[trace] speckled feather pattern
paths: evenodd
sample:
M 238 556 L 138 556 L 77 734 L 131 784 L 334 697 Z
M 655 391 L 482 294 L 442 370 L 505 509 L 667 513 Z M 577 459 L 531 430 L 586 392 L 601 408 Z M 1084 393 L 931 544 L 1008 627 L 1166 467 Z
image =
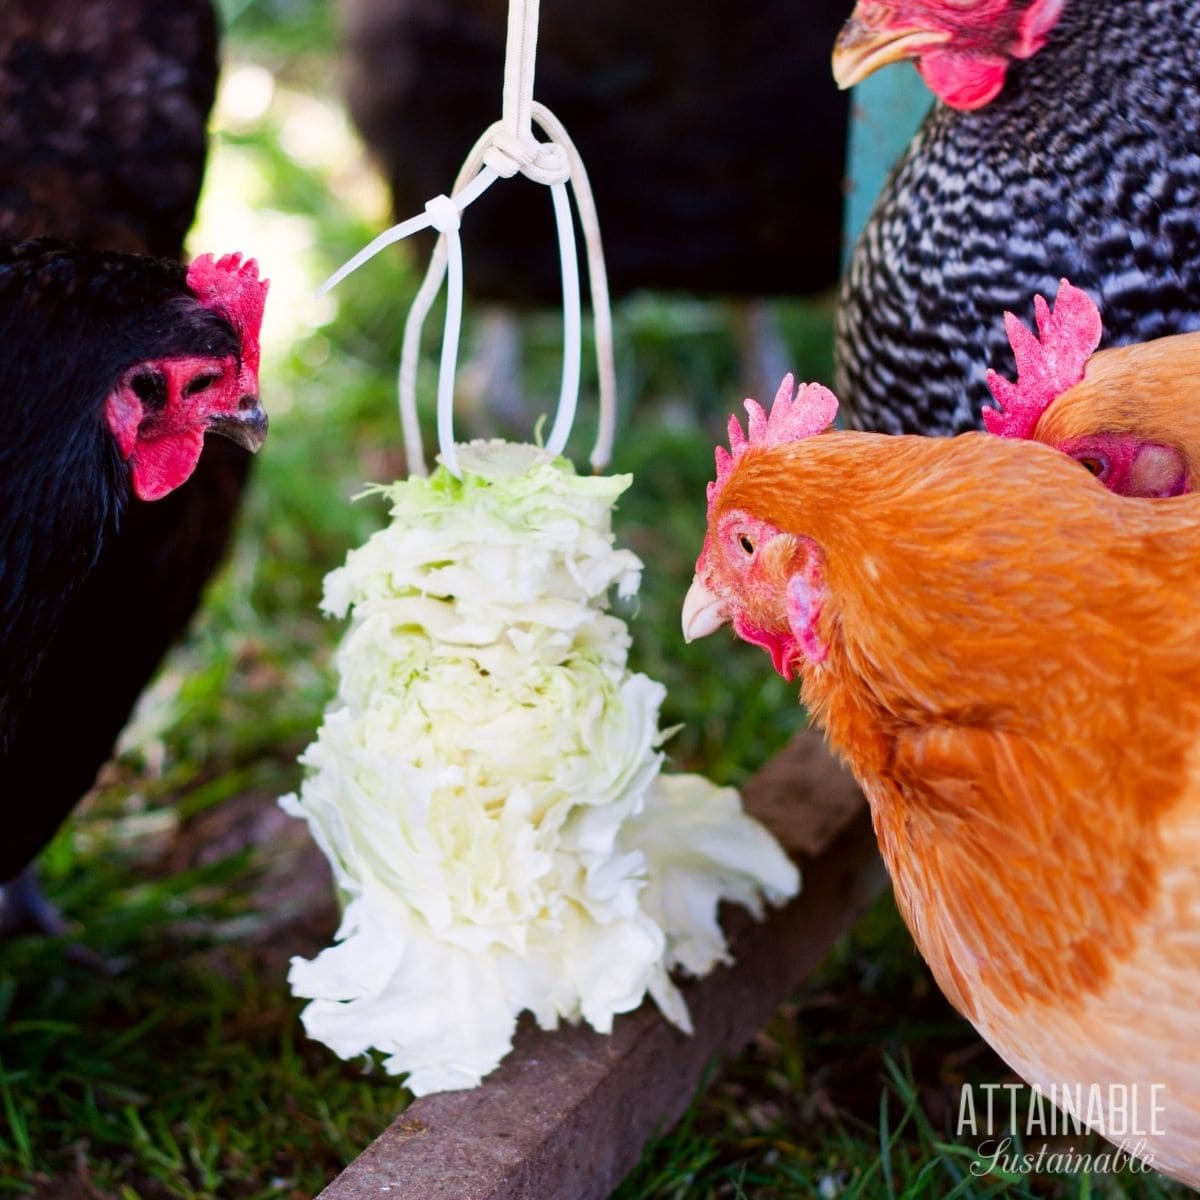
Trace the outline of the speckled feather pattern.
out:
M 850 425 L 884 431 L 949 434 L 980 426 L 989 367 L 1011 375 L 1012 361 L 1002 318 L 1007 308 L 1028 322 L 1034 294 L 1052 295 L 1062 276 L 1088 291 L 1104 314 L 1104 345 L 1122 345 L 1200 328 L 1200 59 L 1194 51 L 1200 34 L 1200 0 L 1070 0 L 1049 42 L 1032 60 L 1013 63 L 1005 89 L 991 105 L 970 114 L 937 105 L 889 181 L 856 250 L 842 290 L 837 333 L 836 389 Z

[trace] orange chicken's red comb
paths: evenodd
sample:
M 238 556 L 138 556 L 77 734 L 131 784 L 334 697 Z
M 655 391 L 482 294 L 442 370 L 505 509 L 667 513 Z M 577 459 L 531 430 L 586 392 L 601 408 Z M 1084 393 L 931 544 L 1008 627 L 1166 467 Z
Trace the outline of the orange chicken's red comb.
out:
M 1041 415 L 1058 396 L 1082 380 L 1086 363 L 1098 345 L 1103 331 L 1099 311 L 1087 293 L 1062 279 L 1053 309 L 1040 294 L 1034 297 L 1037 336 L 1011 313 L 1005 312 L 1005 326 L 1019 372 L 1015 383 L 989 369 L 986 380 L 999 408 L 983 407 L 983 421 L 988 431 L 1002 437 L 1030 439 Z
M 716 496 L 747 449 L 753 446 L 768 447 L 782 445 L 824 432 L 835 420 L 839 402 L 830 390 L 818 384 L 806 384 L 795 387 L 793 375 L 788 374 L 784 378 L 773 401 L 769 417 L 757 401 L 747 398 L 744 403 L 748 414 L 747 434 L 743 431 L 736 414 L 730 416 L 728 427 L 730 451 L 718 446 L 715 451 L 717 478 L 708 485 L 708 501 L 710 514 Z

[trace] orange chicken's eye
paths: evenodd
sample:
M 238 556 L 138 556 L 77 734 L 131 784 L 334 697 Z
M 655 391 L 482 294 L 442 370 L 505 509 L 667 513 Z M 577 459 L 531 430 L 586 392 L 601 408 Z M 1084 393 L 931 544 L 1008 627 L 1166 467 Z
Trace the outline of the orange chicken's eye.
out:
M 1094 476 L 1100 476 L 1104 473 L 1106 466 L 1104 460 L 1098 457 L 1090 456 L 1078 458 L 1081 465 Z
M 747 534 L 744 533 L 739 536 L 739 543 L 744 552 L 749 556 L 753 556 L 755 549 L 755 545 L 753 541 Z

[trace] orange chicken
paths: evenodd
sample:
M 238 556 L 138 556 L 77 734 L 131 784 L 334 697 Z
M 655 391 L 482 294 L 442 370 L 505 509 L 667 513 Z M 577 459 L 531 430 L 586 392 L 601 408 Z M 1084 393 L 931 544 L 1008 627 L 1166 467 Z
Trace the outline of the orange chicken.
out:
M 1200 333 L 1182 334 L 1093 353 L 1101 338 L 1101 317 L 1088 294 L 1063 280 L 1053 309 L 1039 296 L 1035 297 L 1037 337 L 1011 313 L 1005 313 L 1006 327 L 1019 371 L 1015 384 L 990 371 L 987 380 L 1000 409 L 984 411 L 985 426 L 1001 436 L 1031 438 L 1056 447 L 1082 463 L 1111 490 L 1128 496 L 1163 497 L 1194 490 L 1200 477 L 1200 409 L 1192 398 L 1200 368 Z
M 901 911 L 943 991 L 1017 1072 L 1043 1089 L 1139 1084 L 1161 1109 L 1142 1158 L 1170 1176 L 1200 1185 L 1200 749 L 1200 498 L 1186 495 L 1152 501 L 1109 492 L 1060 453 L 1036 442 L 972 433 L 949 439 L 828 431 L 837 401 L 813 384 L 793 396 L 788 377 L 769 416 L 751 400 L 748 435 L 731 419 L 731 450 L 717 449 L 717 479 L 709 488 L 708 532 L 684 609 L 685 635 L 700 637 L 729 622 L 740 637 L 767 649 L 784 677 L 800 674 L 802 700 L 863 786 Z M 1112 1120 L 1090 1111 L 1077 1115 L 1119 1142 Z

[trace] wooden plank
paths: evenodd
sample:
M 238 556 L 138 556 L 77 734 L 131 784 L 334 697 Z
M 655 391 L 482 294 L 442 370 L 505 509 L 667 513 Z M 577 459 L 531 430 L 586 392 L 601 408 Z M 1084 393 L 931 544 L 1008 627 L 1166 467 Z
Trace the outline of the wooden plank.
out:
M 797 899 L 759 924 L 737 909 L 725 921 L 736 963 L 683 986 L 696 1029 L 690 1038 L 665 1022 L 651 1003 L 617 1020 L 608 1038 L 579 1025 L 545 1033 L 528 1021 L 520 1027 L 513 1051 L 480 1088 L 419 1098 L 320 1195 L 319 1200 L 435 1200 L 603 1200 L 636 1163 L 646 1142 L 680 1118 L 710 1066 L 738 1052 L 826 954 L 832 944 L 886 881 L 864 801 L 850 777 L 832 762 L 815 733 L 805 731 L 750 781 L 745 790 L 746 807 L 767 823 L 802 866 L 805 886 Z

